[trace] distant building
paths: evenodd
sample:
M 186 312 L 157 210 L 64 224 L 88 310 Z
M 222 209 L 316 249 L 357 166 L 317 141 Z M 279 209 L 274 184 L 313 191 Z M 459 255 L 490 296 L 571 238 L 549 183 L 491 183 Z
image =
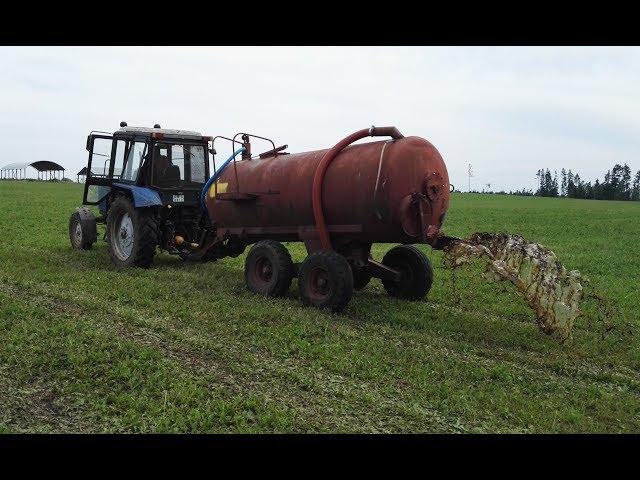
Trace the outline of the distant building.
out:
M 47 161 L 35 161 L 37 162 L 12 163 L 0 168 L 0 178 L 5 179 L 23 179 L 27 178 L 27 168 L 30 167 L 34 168 L 37 172 L 37 178 L 40 180 L 63 179 L 65 168 L 55 162 Z
M 83 177 L 83 179 L 81 180 L 85 181 L 86 179 L 88 169 L 85 165 L 78 173 L 77 171 L 77 182 L 80 183 L 80 177 Z

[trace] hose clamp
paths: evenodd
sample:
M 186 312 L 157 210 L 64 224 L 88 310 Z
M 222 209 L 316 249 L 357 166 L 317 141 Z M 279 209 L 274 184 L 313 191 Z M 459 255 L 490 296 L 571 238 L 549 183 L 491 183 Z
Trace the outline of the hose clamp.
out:
M 373 133 L 375 129 L 375 126 L 372 125 L 369 129 L 369 136 L 373 136 Z

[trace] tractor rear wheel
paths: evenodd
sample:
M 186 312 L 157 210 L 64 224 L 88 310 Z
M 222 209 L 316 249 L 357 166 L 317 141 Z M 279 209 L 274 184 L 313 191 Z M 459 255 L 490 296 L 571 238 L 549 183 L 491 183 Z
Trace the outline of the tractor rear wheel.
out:
M 353 294 L 354 286 L 354 281 L 351 268 L 345 257 L 334 251 L 316 251 L 307 256 L 299 268 L 298 279 L 299 291 L 303 304 L 313 306 L 317 308 L 327 308 L 336 313 L 342 311 L 349 302 Z
M 159 240 L 159 233 L 158 220 L 152 208 L 135 208 L 129 199 L 123 196 L 118 196 L 110 205 L 107 217 L 107 235 L 109 243 L 109 253 L 113 263 L 117 266 L 124 267 L 136 266 L 145 268 L 150 266 L 153 261 Z
M 69 234 L 71 246 L 75 249 L 89 250 L 96 241 L 97 239 L 97 229 L 95 216 L 87 207 L 82 207 L 72 214 L 69 221 Z
M 383 285 L 388 294 L 391 296 L 409 300 L 419 300 L 425 297 L 432 285 L 433 277 L 433 269 L 427 256 L 413 245 L 401 245 L 393 248 L 386 253 L 382 261 L 383 265 L 387 266 L 395 270 L 400 271 L 401 277 L 399 281 L 386 280 L 382 280 Z
M 245 263 L 245 281 L 248 288 L 253 292 L 272 297 L 284 296 L 287 292 L 291 284 L 294 270 L 291 257 L 287 249 L 279 242 L 272 240 L 263 240 L 254 244 L 246 258 Z

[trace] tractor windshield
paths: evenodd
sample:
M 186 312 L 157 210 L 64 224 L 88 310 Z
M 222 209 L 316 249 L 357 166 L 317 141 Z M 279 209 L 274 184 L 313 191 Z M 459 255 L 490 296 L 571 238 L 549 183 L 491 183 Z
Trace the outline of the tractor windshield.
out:
M 180 189 L 191 188 L 201 188 L 206 180 L 206 169 L 205 171 L 206 160 L 204 146 L 191 144 L 175 144 L 161 143 L 154 146 L 153 175 L 153 184 L 159 187 Z

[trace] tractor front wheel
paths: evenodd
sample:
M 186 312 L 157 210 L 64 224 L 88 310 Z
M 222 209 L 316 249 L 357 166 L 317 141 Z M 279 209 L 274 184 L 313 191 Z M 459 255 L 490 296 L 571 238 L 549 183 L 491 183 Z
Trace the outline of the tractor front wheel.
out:
M 128 267 L 133 266 L 146 268 L 150 266 L 153 260 L 159 240 L 159 231 L 157 217 L 151 208 L 135 208 L 129 200 L 123 196 L 118 196 L 110 205 L 107 217 L 107 235 L 109 243 L 109 253 L 113 263 L 120 267 Z
M 72 214 L 69 221 L 69 234 L 71 246 L 75 249 L 89 250 L 96 241 L 97 239 L 97 229 L 95 216 L 87 207 L 82 207 Z

